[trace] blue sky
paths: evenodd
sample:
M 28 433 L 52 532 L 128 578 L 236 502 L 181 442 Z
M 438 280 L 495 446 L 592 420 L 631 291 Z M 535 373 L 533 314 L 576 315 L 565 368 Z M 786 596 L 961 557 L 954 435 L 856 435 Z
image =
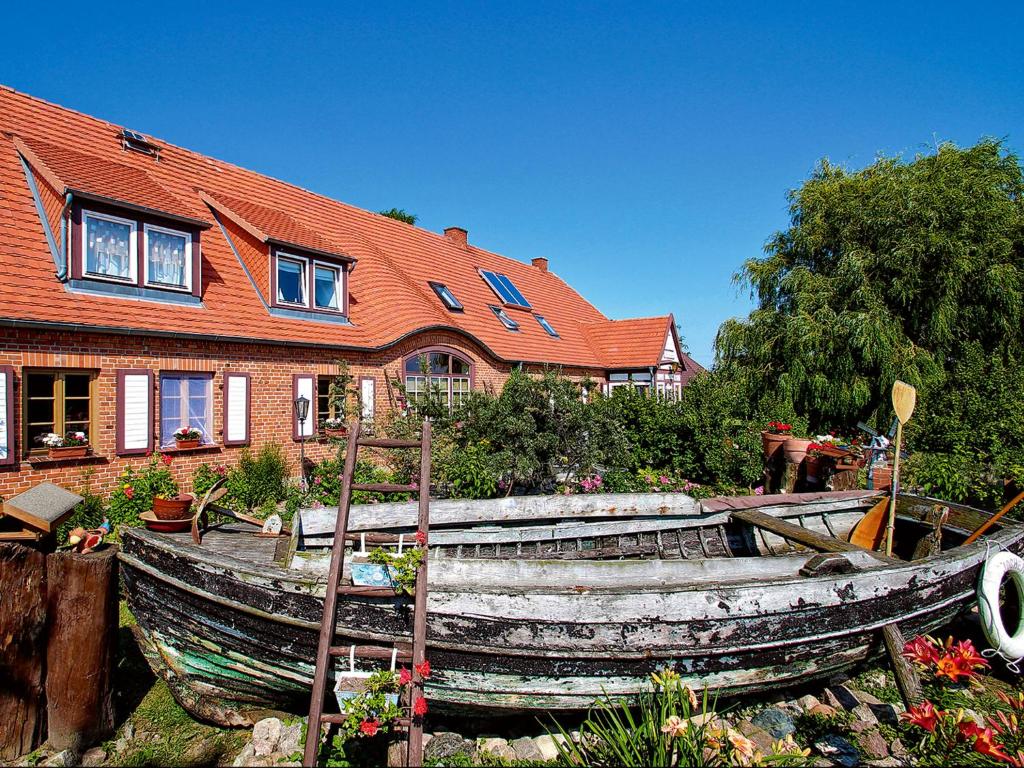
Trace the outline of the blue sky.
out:
M 765 241 L 787 222 L 785 191 L 800 184 L 821 157 L 860 168 L 881 152 L 912 155 L 945 140 L 968 145 L 983 136 L 1003 137 L 1019 153 L 1024 125 L 1024 5 L 823 3 L 749 4 L 380 3 L 303 5 L 191 3 L 48 4 L 39 10 L 7 8 L 0 57 L 1 83 L 373 210 L 398 206 L 416 213 L 425 228 L 466 227 L 474 244 L 520 259 L 547 255 L 553 268 L 612 318 L 675 312 L 695 359 L 710 364 L 716 327 L 727 317 L 746 314 L 751 305 L 730 280 L 744 259 L 760 255 Z

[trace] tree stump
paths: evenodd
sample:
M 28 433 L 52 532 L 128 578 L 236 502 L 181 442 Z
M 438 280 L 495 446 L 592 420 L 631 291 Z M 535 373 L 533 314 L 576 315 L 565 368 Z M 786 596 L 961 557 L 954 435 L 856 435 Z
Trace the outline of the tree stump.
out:
M 46 652 L 46 559 L 44 554 L 21 544 L 0 543 L 0 670 L 0 760 L 13 760 L 32 751 L 41 743 L 45 725 L 44 710 L 44 675 Z
M 110 736 L 114 732 L 113 673 L 118 644 L 118 586 L 117 547 L 111 546 L 88 555 L 63 552 L 51 555 L 47 562 L 47 575 L 49 586 L 49 632 L 46 681 L 48 740 L 56 750 L 70 749 L 78 755 L 86 748 Z

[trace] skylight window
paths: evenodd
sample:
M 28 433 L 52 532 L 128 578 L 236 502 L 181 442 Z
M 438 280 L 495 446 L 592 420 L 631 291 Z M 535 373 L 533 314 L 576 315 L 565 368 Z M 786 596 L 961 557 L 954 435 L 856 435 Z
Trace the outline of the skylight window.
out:
M 494 305 L 488 305 L 491 310 L 506 328 L 510 331 L 519 331 L 519 324 L 508 315 L 505 310 Z
M 551 324 L 541 315 L 535 315 L 538 322 L 548 335 L 555 338 L 559 338 L 559 334 L 555 330 Z
M 506 275 L 486 270 L 480 270 L 480 274 L 488 285 L 503 302 L 508 305 L 525 309 L 529 309 L 531 306 L 514 284 Z
M 429 280 L 429 284 L 446 308 L 452 311 L 463 311 L 464 307 L 445 284 Z
M 145 135 L 129 129 L 123 128 L 121 136 L 122 147 L 127 150 L 132 150 L 159 158 L 160 148 Z

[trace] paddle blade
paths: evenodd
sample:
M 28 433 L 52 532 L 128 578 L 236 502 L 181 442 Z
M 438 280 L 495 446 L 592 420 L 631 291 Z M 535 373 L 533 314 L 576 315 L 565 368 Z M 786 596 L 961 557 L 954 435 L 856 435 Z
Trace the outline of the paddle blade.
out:
M 893 385 L 892 392 L 892 402 L 895 412 L 900 423 L 904 424 L 910 419 L 916 404 L 916 388 L 899 380 L 896 380 Z
M 885 534 L 889 501 L 888 497 L 884 497 L 871 507 L 853 529 L 850 535 L 850 543 L 868 549 L 877 551 L 881 545 Z

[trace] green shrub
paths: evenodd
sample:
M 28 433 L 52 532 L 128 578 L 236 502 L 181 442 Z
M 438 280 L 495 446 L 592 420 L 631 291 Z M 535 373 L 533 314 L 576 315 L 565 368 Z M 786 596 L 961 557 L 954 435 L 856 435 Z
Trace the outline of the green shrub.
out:
M 227 475 L 226 467 L 220 465 L 216 467 L 211 467 L 207 462 L 199 465 L 193 473 L 192 482 L 193 493 L 197 499 L 201 500 L 210 489 L 219 481 Z
M 83 499 L 76 506 L 71 516 L 57 528 L 57 545 L 62 545 L 66 543 L 69 532 L 75 528 L 93 529 L 98 527 L 107 516 L 107 505 L 105 499 L 100 495 L 93 492 L 91 485 L 91 473 L 87 473 L 83 479 L 84 484 L 77 492 Z
M 268 501 L 277 502 L 286 499 L 290 467 L 279 444 L 267 443 L 262 446 L 255 457 L 248 447 L 241 452 L 238 463 L 228 473 L 227 485 L 232 502 L 241 508 L 250 511 L 258 509 Z
M 179 493 L 179 487 L 170 471 L 170 454 L 154 454 L 146 466 L 138 470 L 129 466 L 123 471 L 111 496 L 108 516 L 115 532 L 123 525 L 136 526 L 141 524 L 140 514 L 152 509 L 153 499 L 158 496 L 171 499 Z
M 489 451 L 489 441 L 484 441 L 479 444 L 470 445 L 455 451 L 446 469 L 446 478 L 453 498 L 476 499 L 485 499 L 494 497 L 498 488 L 498 465 L 493 454 Z

